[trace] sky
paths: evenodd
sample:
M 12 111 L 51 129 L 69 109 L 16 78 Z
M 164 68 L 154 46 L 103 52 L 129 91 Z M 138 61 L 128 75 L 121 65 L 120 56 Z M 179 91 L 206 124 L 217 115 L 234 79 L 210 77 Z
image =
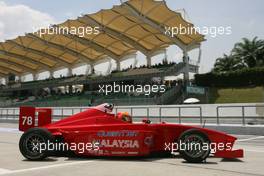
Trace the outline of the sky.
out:
M 206 41 L 202 43 L 202 59 L 200 65 L 200 73 L 209 72 L 212 68 L 216 59 L 224 54 L 224 53 L 229 54 L 235 43 L 240 41 L 244 36 L 251 39 L 256 36 L 259 38 L 264 39 L 264 25 L 263 21 L 264 17 L 264 12 L 263 10 L 264 4 L 263 0 L 207 0 L 166 0 L 168 7 L 173 10 L 185 10 L 185 17 L 192 22 L 195 26 L 204 27 L 231 27 L 231 34 L 219 35 L 215 37 L 211 35 L 206 35 Z M 32 32 L 32 29 L 62 22 L 70 18 L 74 19 L 82 14 L 87 14 L 96 12 L 102 9 L 110 8 L 114 5 L 120 4 L 120 0 L 98 0 L 94 1 L 72 0 L 57 1 L 51 0 L 0 0 L 0 41 L 14 38 L 27 32 Z M 176 47 L 170 47 L 168 54 L 169 60 L 180 59 L 181 53 Z M 198 54 L 197 50 L 190 53 L 191 60 L 197 60 Z M 139 64 L 144 62 L 143 55 L 138 55 Z M 123 65 L 130 65 L 127 63 L 123 63 Z

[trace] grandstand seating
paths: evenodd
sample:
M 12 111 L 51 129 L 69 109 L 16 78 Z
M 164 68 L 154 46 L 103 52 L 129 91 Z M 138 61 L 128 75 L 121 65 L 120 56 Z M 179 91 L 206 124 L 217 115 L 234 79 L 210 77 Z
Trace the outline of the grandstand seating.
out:
M 183 62 L 178 64 L 170 64 L 162 66 L 161 65 L 157 66 L 157 65 L 150 68 L 142 67 L 129 70 L 124 70 L 120 72 L 115 72 L 115 70 L 112 74 L 105 76 L 99 75 L 90 75 L 88 76 L 84 75 L 67 77 L 63 77 L 54 79 L 50 79 L 34 81 L 20 83 L 16 83 L 15 85 L 4 86 L 1 90 L 5 91 L 26 90 L 34 88 L 39 89 L 47 87 L 64 86 L 68 85 L 81 84 L 100 81 L 104 81 L 106 79 L 114 80 L 119 79 L 117 80 L 128 79 L 136 79 L 143 76 L 146 78 L 149 78 L 157 76 L 163 77 L 164 76 L 171 75 L 175 75 L 175 76 L 181 73 L 184 66 Z
M 50 96 L 44 95 L 38 96 L 34 99 L 31 94 L 31 100 L 27 97 L 23 97 L 18 99 L 16 97 L 8 96 L 9 98 L 0 100 L 0 106 L 18 106 L 22 104 L 24 105 L 45 106 L 86 106 L 98 104 L 105 102 L 111 102 L 120 105 L 157 104 L 168 104 L 177 100 L 181 96 L 182 92 L 182 86 L 174 86 L 171 88 L 167 87 L 167 92 L 161 95 L 152 95 L 148 96 L 140 95 L 115 94 L 106 96 L 99 94 L 93 93 L 93 91 L 87 94 L 84 93 L 80 94 L 72 94 L 72 93 L 64 95 L 62 93 L 58 94 L 54 94 L 54 93 Z M 109 82 L 131 80 L 151 80 L 152 77 L 162 77 L 166 76 L 177 75 L 181 73 L 185 66 L 185 64 L 181 63 L 178 64 L 172 63 L 170 64 L 163 64 L 155 65 L 150 68 L 143 66 L 144 67 L 134 68 L 135 69 L 130 68 L 120 71 L 114 71 L 109 75 L 105 76 L 101 75 L 83 75 L 67 77 L 63 77 L 43 80 L 18 83 L 13 84 L 6 87 L 3 87 L 1 92 L 4 96 L 3 92 L 9 93 L 15 91 L 30 90 L 41 90 L 42 88 L 53 87 L 82 84 L 82 85 L 97 84 L 101 82 L 103 83 L 107 81 Z M 197 68 L 193 65 L 194 70 Z
M 180 85 L 168 89 L 165 93 L 159 96 L 149 95 L 151 96 L 139 95 L 130 95 L 121 93 L 111 94 L 107 96 L 102 94 L 94 93 L 87 95 L 83 94 L 71 94 L 50 96 L 42 98 L 33 99 L 29 100 L 28 98 L 21 101 L 17 100 L 17 101 L 8 100 L 8 101 L 4 100 L 5 104 L 0 99 L 0 106 L 12 106 L 29 105 L 42 107 L 53 106 L 88 106 L 100 104 L 105 102 L 109 102 L 113 103 L 117 105 L 143 105 L 150 104 L 148 105 L 161 104 L 167 104 L 178 99 L 178 94 L 181 94 L 182 87 Z

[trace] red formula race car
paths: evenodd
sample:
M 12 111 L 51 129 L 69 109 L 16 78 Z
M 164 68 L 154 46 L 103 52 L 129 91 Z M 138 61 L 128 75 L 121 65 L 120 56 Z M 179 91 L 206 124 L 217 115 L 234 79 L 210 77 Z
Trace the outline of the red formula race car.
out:
M 113 105 L 109 104 L 104 104 L 91 108 L 85 111 L 53 123 L 51 123 L 51 109 L 41 109 L 30 107 L 20 107 L 19 130 L 24 132 L 20 139 L 19 145 L 20 151 L 24 157 L 30 160 L 41 160 L 49 156 L 59 154 L 73 153 L 78 156 L 145 156 L 157 153 L 168 153 L 172 154 L 179 153 L 186 161 L 196 163 L 205 161 L 208 156 L 212 155 L 216 157 L 227 158 L 238 158 L 243 157 L 243 149 L 233 150 L 233 145 L 236 139 L 235 137 L 220 132 L 198 127 L 178 124 L 171 124 L 163 122 L 156 124 L 152 124 L 150 120 L 145 119 L 140 123 L 133 123 L 132 118 L 128 113 L 122 113 L 112 114 Z

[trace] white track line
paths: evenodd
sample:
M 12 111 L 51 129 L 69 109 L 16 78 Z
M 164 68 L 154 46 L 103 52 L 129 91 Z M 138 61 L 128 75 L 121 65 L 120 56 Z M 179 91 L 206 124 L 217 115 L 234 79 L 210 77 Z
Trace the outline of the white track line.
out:
M 250 138 L 237 140 L 239 142 L 249 141 L 257 139 L 264 139 L 264 136 L 257 136 L 259 137 L 254 137 Z
M 264 153 L 264 151 L 263 150 L 249 149 L 244 151 L 249 152 L 261 153 Z
M 7 173 L 11 171 L 7 169 L 4 169 L 0 168 L 0 175 L 6 174 Z
M 0 132 L 5 132 L 16 133 L 20 133 L 18 129 L 14 128 L 4 128 L 0 127 Z
M 84 164 L 93 162 L 95 161 L 80 161 L 76 162 L 64 163 L 51 165 L 38 167 L 24 169 L 16 170 L 12 170 L 0 169 L 0 175 L 11 174 L 16 174 L 20 173 L 33 171 L 45 169 L 55 168 L 60 167 L 67 166 L 71 166 L 80 164 Z

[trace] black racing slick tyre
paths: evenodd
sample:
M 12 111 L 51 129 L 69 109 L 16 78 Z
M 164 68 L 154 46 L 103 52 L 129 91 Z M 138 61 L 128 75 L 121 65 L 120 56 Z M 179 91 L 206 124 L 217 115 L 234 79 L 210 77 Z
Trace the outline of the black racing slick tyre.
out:
M 191 163 L 200 163 L 206 160 L 206 159 L 210 154 L 210 141 L 207 135 L 200 131 L 196 129 L 191 129 L 182 133 L 178 141 L 178 144 L 183 146 L 185 147 L 180 148 L 179 152 L 182 158 Z
M 43 128 L 31 128 L 22 135 L 19 142 L 19 148 L 22 155 L 26 158 L 30 160 L 36 161 L 45 159 L 49 155 L 48 148 L 48 143 L 52 143 L 53 142 L 53 138 L 51 133 L 47 130 Z

